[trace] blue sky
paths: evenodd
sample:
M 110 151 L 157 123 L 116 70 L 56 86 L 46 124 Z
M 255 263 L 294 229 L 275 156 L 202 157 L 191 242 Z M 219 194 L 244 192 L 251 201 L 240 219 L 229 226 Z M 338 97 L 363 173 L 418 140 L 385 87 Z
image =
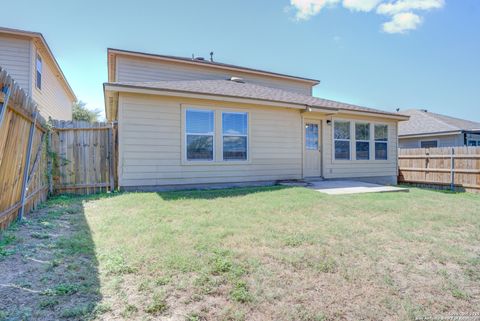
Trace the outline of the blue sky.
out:
M 213 50 L 217 61 L 318 79 L 322 81 L 313 92 L 317 96 L 387 110 L 414 108 L 422 108 L 459 117 L 480 121 L 480 0 L 287 0 L 265 1 L 252 0 L 194 1 L 91 1 L 36 1 L 16 0 L 8 4 L 10 14 L 2 15 L 1 26 L 42 32 L 53 51 L 77 96 L 92 108 L 103 109 L 102 83 L 107 81 L 106 47 L 182 56 L 207 56 Z

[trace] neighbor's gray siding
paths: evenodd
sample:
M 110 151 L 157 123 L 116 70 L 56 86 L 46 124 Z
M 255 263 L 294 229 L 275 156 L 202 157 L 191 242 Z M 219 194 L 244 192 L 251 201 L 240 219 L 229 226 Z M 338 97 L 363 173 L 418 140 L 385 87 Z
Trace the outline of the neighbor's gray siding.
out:
M 122 187 L 190 184 L 223 183 L 258 181 L 268 181 L 282 179 L 299 179 L 302 175 L 302 139 L 301 116 L 298 110 L 263 107 L 255 105 L 240 105 L 228 103 L 209 102 L 198 100 L 178 99 L 143 95 L 121 94 L 119 98 L 119 182 Z M 200 106 L 204 108 L 218 108 L 222 110 L 249 111 L 250 121 L 250 162 L 238 163 L 223 162 L 202 164 L 185 164 L 182 155 L 183 142 L 182 125 L 182 103 L 186 106 Z M 222 141 L 216 140 L 217 148 Z
M 464 134 L 456 134 L 458 135 L 440 136 L 431 136 L 419 138 L 399 138 L 399 144 L 400 148 L 421 148 L 421 141 L 425 141 L 436 140 L 438 141 L 438 147 L 447 147 L 464 146 Z
M 0 38 L 0 66 L 6 69 L 16 82 L 29 93 L 31 92 L 30 64 L 31 58 L 30 40 L 26 39 L 21 39 L 2 35 Z
M 311 95 L 312 91 L 311 85 L 292 80 L 275 78 L 267 76 L 256 75 L 244 72 L 230 71 L 201 66 L 180 64 L 179 63 L 151 60 L 142 58 L 118 56 L 116 62 L 116 81 L 121 82 L 140 82 L 174 80 L 223 80 L 228 79 L 233 76 L 243 78 L 248 82 L 255 84 L 296 92 L 307 95 Z

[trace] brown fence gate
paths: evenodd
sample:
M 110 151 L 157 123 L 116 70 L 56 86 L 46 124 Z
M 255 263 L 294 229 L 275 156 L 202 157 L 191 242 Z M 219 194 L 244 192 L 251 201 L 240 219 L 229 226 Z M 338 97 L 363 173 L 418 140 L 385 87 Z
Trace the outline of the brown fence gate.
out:
M 111 124 L 103 123 L 91 123 L 80 121 L 54 121 L 51 134 L 52 148 L 52 159 L 53 193 L 62 193 L 90 194 L 100 192 L 113 191 L 115 187 L 115 146 L 116 134 L 115 129 Z

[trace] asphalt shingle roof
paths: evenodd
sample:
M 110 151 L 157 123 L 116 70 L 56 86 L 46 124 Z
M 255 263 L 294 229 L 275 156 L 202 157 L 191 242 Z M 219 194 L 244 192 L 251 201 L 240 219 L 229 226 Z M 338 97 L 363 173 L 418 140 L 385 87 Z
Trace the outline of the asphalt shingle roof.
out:
M 186 81 L 170 81 L 148 82 L 121 82 L 109 83 L 109 85 L 116 85 L 128 87 L 134 87 L 150 89 L 163 90 L 225 96 L 261 100 L 304 105 L 314 107 L 329 108 L 333 110 L 340 110 L 366 112 L 392 116 L 403 116 L 402 114 L 390 112 L 329 100 L 275 88 L 248 83 L 241 83 L 229 80 L 190 80 Z
M 399 136 L 409 135 L 450 132 L 455 132 L 465 130 L 480 130 L 480 123 L 461 119 L 416 109 L 407 110 L 401 111 L 402 114 L 410 116 L 410 120 L 399 123 Z

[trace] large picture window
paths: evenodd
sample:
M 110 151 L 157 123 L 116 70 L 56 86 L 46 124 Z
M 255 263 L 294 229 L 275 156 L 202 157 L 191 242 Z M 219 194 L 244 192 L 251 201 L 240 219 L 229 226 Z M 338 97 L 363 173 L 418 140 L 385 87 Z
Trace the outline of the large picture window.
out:
M 229 161 L 230 160 L 247 160 L 248 140 L 248 117 L 247 113 L 222 112 L 222 128 L 223 150 L 223 160 Z
M 335 158 L 337 160 L 350 160 L 350 121 L 334 121 L 334 136 Z
M 356 155 L 356 160 L 369 160 L 370 156 L 370 123 L 355 123 L 355 133 Z
M 378 160 L 387 160 L 388 158 L 388 125 L 384 125 L 376 124 L 374 127 L 375 149 L 375 159 Z
M 215 131 L 214 118 L 214 111 L 188 109 L 190 110 L 186 110 L 186 156 L 187 160 L 200 161 L 213 161 L 214 157 L 214 135 Z

